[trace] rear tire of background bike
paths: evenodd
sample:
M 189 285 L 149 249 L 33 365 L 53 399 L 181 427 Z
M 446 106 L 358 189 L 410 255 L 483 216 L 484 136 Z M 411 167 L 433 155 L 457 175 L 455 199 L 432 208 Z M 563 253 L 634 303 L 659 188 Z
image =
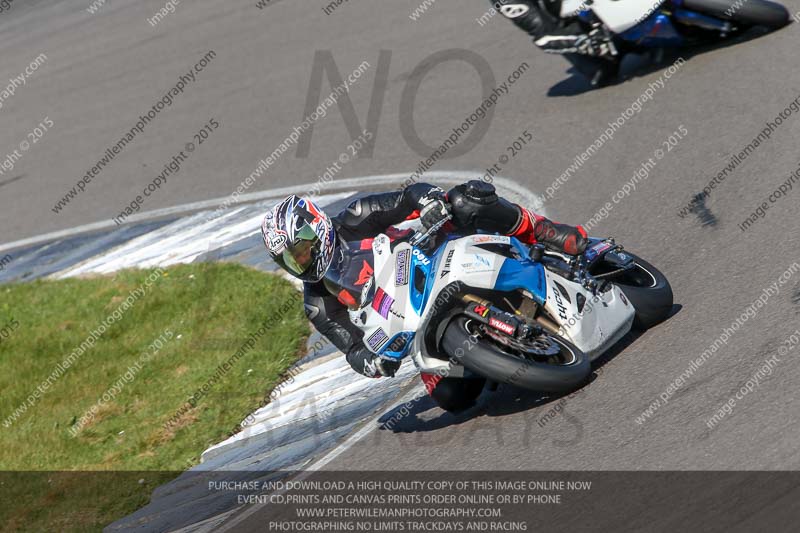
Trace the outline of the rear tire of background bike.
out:
M 572 344 L 560 337 L 548 333 L 552 339 L 571 354 L 574 360 L 571 364 L 559 365 L 529 360 L 516 355 L 505 352 L 498 347 L 486 341 L 473 342 L 467 329 L 468 317 L 461 315 L 454 318 L 447 327 L 442 338 L 442 348 L 467 368 L 478 374 L 498 383 L 505 383 L 536 392 L 555 393 L 571 392 L 585 383 L 591 372 L 590 360 L 585 354 Z
M 700 12 L 726 20 L 731 20 L 751 26 L 762 26 L 772 29 L 780 29 L 790 22 L 790 15 L 786 8 L 780 4 L 766 0 L 745 0 L 737 6 L 737 0 L 685 0 L 683 5 L 686 9 Z M 734 12 L 730 15 L 726 15 L 730 11 Z
M 624 253 L 633 257 L 638 268 L 643 270 L 652 279 L 651 286 L 634 286 L 614 279 L 610 280 L 620 288 L 636 310 L 633 326 L 637 329 L 643 330 L 654 326 L 668 318 L 673 307 L 674 299 L 671 287 L 666 277 L 654 266 L 626 250 Z

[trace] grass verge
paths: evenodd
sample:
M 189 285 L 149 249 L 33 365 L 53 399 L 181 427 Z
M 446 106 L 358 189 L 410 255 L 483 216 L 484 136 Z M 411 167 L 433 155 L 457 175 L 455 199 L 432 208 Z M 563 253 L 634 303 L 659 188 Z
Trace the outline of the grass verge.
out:
M 197 463 L 203 449 L 229 436 L 240 421 L 260 404 L 299 355 L 309 331 L 298 292 L 282 278 L 233 264 L 205 263 L 154 270 L 130 270 L 106 277 L 31 282 L 0 287 L 0 426 L 0 490 L 0 523 L 12 530 L 94 531 L 146 504 L 154 487 Z

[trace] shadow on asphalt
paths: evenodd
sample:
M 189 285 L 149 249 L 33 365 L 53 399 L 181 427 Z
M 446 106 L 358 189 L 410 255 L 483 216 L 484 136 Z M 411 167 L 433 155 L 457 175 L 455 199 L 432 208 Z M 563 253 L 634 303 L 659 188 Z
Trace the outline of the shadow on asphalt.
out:
M 725 40 L 685 48 L 665 49 L 653 49 L 639 54 L 631 53 L 626 55 L 620 69 L 619 75 L 614 82 L 598 90 L 611 88 L 630 80 L 657 72 L 674 63 L 679 57 L 683 57 L 687 61 L 698 55 L 740 44 L 762 37 L 779 30 L 770 31 L 762 28 L 753 28 L 740 34 Z M 548 97 L 564 97 L 577 96 L 585 93 L 594 90 L 589 81 L 574 68 L 568 68 L 567 73 L 572 75 L 554 85 L 548 90 Z
M 602 375 L 604 366 L 635 343 L 646 331 L 633 331 L 627 334 L 608 351 L 592 363 L 593 372 L 586 384 L 578 390 L 562 395 L 543 395 L 513 386 L 502 384 L 494 392 L 488 384 L 473 407 L 458 413 L 450 413 L 439 408 L 431 397 L 426 395 L 406 404 L 399 405 L 383 414 L 378 421 L 380 430 L 396 433 L 405 433 L 428 432 L 456 426 L 483 416 L 496 417 L 511 415 L 543 407 L 581 393 Z M 681 304 L 674 304 L 666 323 L 683 309 Z

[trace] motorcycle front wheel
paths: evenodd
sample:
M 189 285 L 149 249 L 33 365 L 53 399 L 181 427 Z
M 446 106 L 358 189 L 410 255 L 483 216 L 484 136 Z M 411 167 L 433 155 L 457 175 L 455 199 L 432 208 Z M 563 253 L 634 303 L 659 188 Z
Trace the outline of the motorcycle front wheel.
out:
M 558 336 L 545 332 L 532 339 L 524 341 L 513 339 L 466 316 L 460 315 L 453 318 L 443 334 L 441 345 L 445 352 L 456 361 L 477 374 L 499 383 L 509 384 L 532 391 L 548 393 L 562 393 L 571 392 L 586 382 L 591 372 L 590 359 L 573 344 Z

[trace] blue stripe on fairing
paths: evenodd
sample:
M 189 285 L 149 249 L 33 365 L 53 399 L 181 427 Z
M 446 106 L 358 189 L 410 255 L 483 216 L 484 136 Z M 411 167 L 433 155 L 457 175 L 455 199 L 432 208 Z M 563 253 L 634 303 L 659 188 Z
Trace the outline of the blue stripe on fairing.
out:
M 499 291 L 510 292 L 515 290 L 524 289 L 531 293 L 535 301 L 541 305 L 545 304 L 547 294 L 546 287 L 546 278 L 543 265 L 535 263 L 528 259 L 519 260 L 507 258 L 500 269 L 494 289 Z M 516 238 L 512 238 L 511 243 L 523 257 L 527 257 L 527 251 L 524 247 Z
M 412 347 L 414 338 L 417 332 L 408 332 L 401 332 L 395 335 L 385 344 L 386 348 L 379 354 L 382 356 L 388 357 L 399 360 L 405 357 Z M 395 352 L 387 350 L 397 338 L 402 336 L 407 336 L 407 341 L 402 350 Z
M 412 306 L 417 315 L 421 316 L 426 305 L 436 279 L 436 273 L 438 272 L 443 250 L 446 246 L 440 246 L 433 254 L 427 255 L 418 248 L 412 248 L 411 253 L 411 263 L 409 279 L 409 293 Z M 426 285 L 421 293 L 415 287 L 416 267 L 419 266 L 425 274 L 426 278 Z M 429 259 L 430 264 L 426 266 L 422 262 L 414 253 L 415 250 L 419 250 L 419 252 Z
M 618 37 L 623 40 L 633 42 L 642 47 L 675 46 L 680 46 L 685 42 L 685 38 L 677 32 L 670 17 L 661 12 L 656 11 L 649 17 L 639 24 L 619 34 Z

